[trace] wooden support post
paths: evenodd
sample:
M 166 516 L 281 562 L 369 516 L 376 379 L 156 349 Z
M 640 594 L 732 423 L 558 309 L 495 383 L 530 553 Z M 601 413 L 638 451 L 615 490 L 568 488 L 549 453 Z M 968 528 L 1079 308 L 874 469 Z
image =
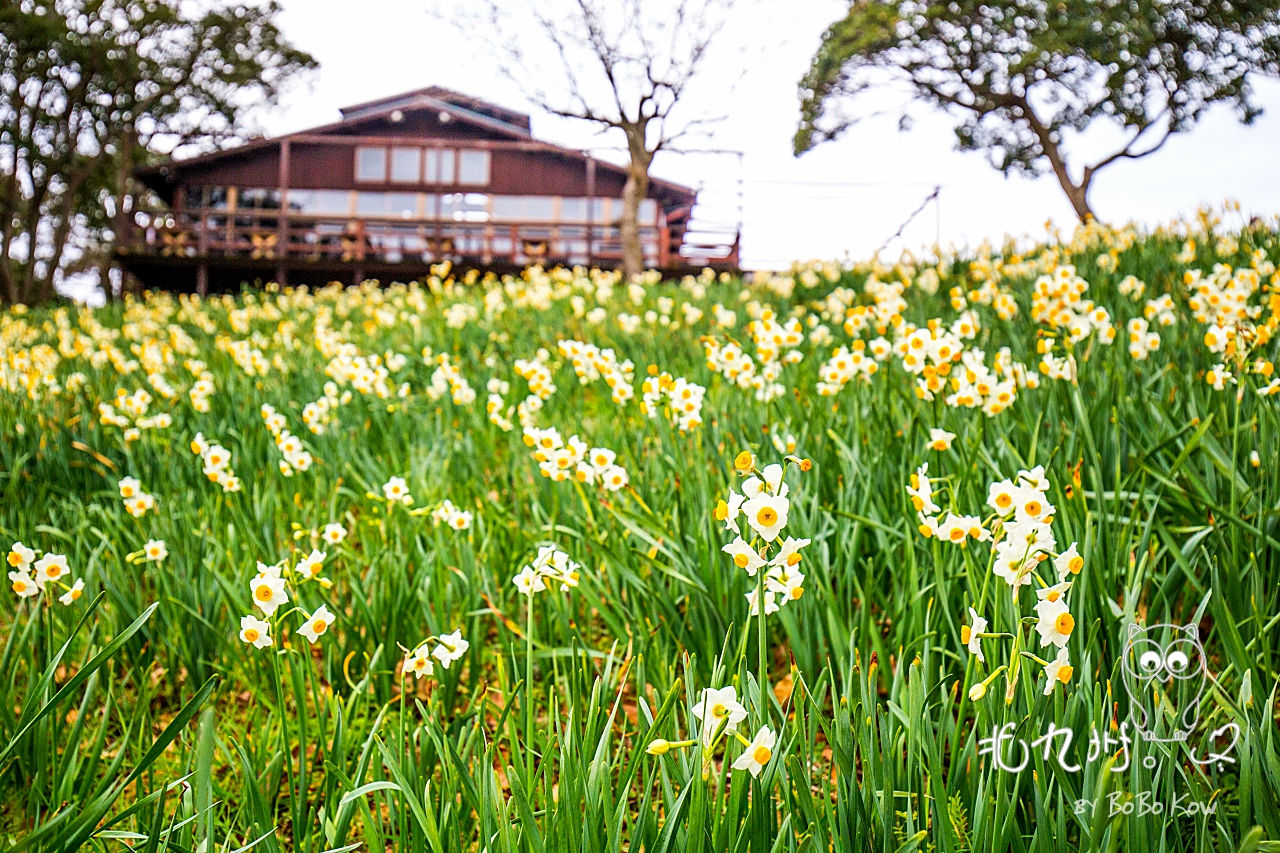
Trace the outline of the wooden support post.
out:
M 596 167 L 595 160 L 588 155 L 586 162 L 586 191 L 587 195 L 586 232 L 587 243 L 586 256 L 588 268 L 594 265 L 594 232 L 593 223 L 595 188 L 595 177 Z
M 279 172 L 278 179 L 280 199 L 280 216 L 277 223 L 276 255 L 279 259 L 276 275 L 277 283 L 283 287 L 288 285 L 288 271 L 287 264 L 289 248 L 290 217 L 289 211 L 290 159 L 290 141 L 286 138 L 280 142 Z
M 198 264 L 196 270 L 196 293 L 202 297 L 208 295 L 208 267 L 206 262 L 202 259 Z

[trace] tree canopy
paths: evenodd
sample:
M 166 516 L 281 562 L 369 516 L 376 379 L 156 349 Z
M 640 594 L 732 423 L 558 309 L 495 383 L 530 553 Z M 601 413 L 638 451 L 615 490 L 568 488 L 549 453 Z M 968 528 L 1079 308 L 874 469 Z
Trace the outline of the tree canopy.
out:
M 300 71 L 314 67 L 314 59 L 286 42 L 275 23 L 280 8 L 276 2 L 195 5 L 176 0 L 21 0 L 0 5 L 0 301 L 39 302 L 53 297 L 56 283 L 72 272 L 97 265 L 104 272 L 114 236 L 132 214 L 137 189 L 130 176 L 133 168 L 162 151 L 228 143 L 243 133 L 247 114 L 256 107 L 277 102 L 283 85 Z
M 862 117 L 852 110 L 862 94 L 880 85 L 904 83 L 913 99 L 943 109 L 955 117 L 959 149 L 986 152 L 995 167 L 1006 173 L 1054 174 L 1082 221 L 1093 215 L 1088 195 L 1096 172 L 1120 160 L 1141 158 L 1159 150 L 1172 135 L 1189 130 L 1215 102 L 1232 104 L 1243 123 L 1251 122 L 1259 113 L 1250 88 L 1251 74 L 1275 74 L 1280 67 L 1280 4 L 1273 0 L 1020 0 L 1016 2 L 856 0 L 845 17 L 829 28 L 801 86 L 802 116 L 794 142 L 797 155 L 841 134 Z M 1082 132 L 1098 119 L 1121 128 L 1125 140 L 1102 158 L 1082 165 L 1069 163 L 1063 141 L 1070 131 Z

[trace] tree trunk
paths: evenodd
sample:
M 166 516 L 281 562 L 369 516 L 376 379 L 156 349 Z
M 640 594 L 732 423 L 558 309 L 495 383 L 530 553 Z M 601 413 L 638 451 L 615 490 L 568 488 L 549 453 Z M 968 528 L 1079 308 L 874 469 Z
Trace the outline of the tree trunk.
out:
M 1088 201 L 1088 194 L 1092 176 L 1088 169 L 1078 184 L 1072 181 L 1060 147 L 1052 132 L 1042 123 L 1029 102 L 1024 98 L 1019 105 L 1044 154 L 1049 161 L 1056 178 L 1082 224 L 1096 218 Z
M 646 123 L 625 127 L 630 157 L 627 170 L 628 175 L 623 191 L 623 211 L 620 223 L 624 278 L 629 281 L 644 272 L 644 256 L 640 230 L 639 213 L 641 202 L 647 197 L 649 186 L 649 168 L 654 154 L 645 146 Z

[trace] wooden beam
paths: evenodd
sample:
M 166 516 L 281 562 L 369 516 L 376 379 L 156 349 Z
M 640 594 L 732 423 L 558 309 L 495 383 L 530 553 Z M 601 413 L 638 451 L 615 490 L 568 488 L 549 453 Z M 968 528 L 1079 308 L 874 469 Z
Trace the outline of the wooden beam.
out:
M 288 254 L 289 227 L 288 200 L 290 177 L 290 138 L 284 138 L 281 142 L 280 149 L 278 183 L 281 215 L 278 220 L 276 254 L 282 259 L 277 269 L 277 283 L 281 286 L 287 286 L 288 270 L 284 260 Z

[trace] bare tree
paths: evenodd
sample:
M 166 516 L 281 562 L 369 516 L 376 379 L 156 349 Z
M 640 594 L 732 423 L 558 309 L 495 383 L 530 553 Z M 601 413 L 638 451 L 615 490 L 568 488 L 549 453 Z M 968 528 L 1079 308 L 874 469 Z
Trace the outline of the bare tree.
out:
M 568 0 L 532 3 L 521 0 L 466 0 L 444 16 L 470 37 L 488 43 L 502 73 L 515 83 L 535 106 L 555 115 L 594 123 L 603 131 L 622 131 L 628 158 L 620 231 L 624 273 L 629 277 L 642 272 L 644 264 L 638 211 L 649 190 L 651 164 L 657 152 L 671 149 L 678 140 L 703 129 L 720 118 L 690 115 L 687 95 L 729 18 L 733 0 Z

